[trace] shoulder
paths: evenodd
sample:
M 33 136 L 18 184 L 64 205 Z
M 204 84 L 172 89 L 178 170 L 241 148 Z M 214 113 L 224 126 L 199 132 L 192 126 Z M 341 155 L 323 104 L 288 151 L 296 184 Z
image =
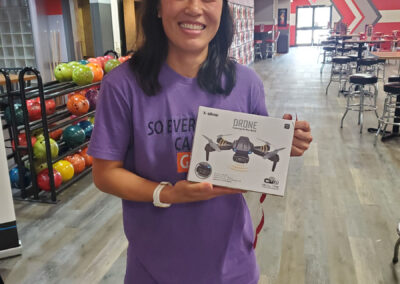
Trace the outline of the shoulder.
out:
M 258 86 L 263 84 L 261 79 L 259 75 L 257 74 L 255 70 L 247 66 L 242 65 L 237 63 L 235 63 L 236 71 L 236 79 L 238 84 L 240 84 L 258 85 Z

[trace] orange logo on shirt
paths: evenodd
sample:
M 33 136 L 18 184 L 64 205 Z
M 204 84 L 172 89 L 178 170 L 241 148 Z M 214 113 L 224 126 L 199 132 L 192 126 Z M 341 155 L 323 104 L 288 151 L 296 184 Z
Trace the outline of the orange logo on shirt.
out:
M 189 152 L 178 152 L 177 155 L 177 172 L 180 173 L 188 172 L 190 161 L 190 157 L 191 153 Z

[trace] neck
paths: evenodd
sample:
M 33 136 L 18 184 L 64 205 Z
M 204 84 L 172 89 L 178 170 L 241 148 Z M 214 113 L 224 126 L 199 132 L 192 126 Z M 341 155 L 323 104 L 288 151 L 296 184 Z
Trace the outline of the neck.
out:
M 179 52 L 170 47 L 167 58 L 167 63 L 169 67 L 179 74 L 185 77 L 194 78 L 196 77 L 201 65 L 206 59 L 208 52 L 208 48 L 204 50 L 200 53 L 187 53 Z

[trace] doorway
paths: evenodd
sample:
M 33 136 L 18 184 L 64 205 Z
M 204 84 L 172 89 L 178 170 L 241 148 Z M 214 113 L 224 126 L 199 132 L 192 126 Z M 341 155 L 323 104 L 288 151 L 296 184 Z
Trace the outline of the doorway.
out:
M 310 6 L 308 7 L 297 7 L 296 12 L 296 45 L 313 45 L 318 44 L 325 35 L 329 35 L 330 25 L 332 17 L 332 6 Z

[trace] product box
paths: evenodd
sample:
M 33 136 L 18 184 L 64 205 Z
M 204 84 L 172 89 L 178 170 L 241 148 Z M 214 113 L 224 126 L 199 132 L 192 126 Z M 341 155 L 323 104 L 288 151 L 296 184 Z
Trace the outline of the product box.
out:
M 215 185 L 283 196 L 285 188 L 294 129 L 294 121 L 210 108 L 204 107 L 199 107 L 196 127 L 191 156 L 190 166 L 187 179 L 194 182 L 209 182 Z

